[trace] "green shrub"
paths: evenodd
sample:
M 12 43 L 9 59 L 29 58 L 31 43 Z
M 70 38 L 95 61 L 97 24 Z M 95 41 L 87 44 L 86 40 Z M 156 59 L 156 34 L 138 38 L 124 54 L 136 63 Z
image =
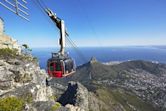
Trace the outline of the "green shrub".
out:
M 22 47 L 22 53 L 27 55 L 31 55 L 31 53 L 32 49 L 26 44 L 23 44 Z
M 57 102 L 51 107 L 51 111 L 55 111 L 61 107 L 61 104 Z
M 3 48 L 1 49 L 0 50 L 0 58 L 3 59 L 7 60 L 13 58 L 15 59 L 16 58 L 20 60 L 26 61 L 30 61 L 36 63 L 38 63 L 38 58 L 36 57 L 32 57 L 31 54 L 27 53 L 24 53 L 18 54 L 18 50 L 17 49 Z
M 18 53 L 18 50 L 16 49 L 2 48 L 4 49 L 0 49 L 0 57 L 6 59 L 10 58 L 14 58 L 17 57 Z
M 9 97 L 5 98 L 1 98 L 0 101 L 0 111 L 22 111 L 24 106 L 24 104 L 23 100 L 19 99 L 15 97 Z
M 56 102 L 57 98 L 55 95 L 53 95 L 48 98 L 51 100 L 55 100 Z
M 33 61 L 37 63 L 39 62 L 38 58 L 37 57 L 33 57 Z

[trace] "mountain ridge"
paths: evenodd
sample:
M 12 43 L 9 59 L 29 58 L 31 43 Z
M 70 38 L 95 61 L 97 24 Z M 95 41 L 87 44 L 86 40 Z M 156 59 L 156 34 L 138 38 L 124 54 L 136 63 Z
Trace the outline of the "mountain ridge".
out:
M 98 61 L 94 59 L 93 60 L 89 62 L 78 67 L 77 70 L 76 74 L 75 74 L 70 77 L 68 77 L 64 80 L 60 80 L 60 82 L 64 83 L 71 80 L 78 81 L 88 88 L 89 91 L 96 92 L 99 90 L 106 89 L 104 88 L 111 90 L 115 89 L 116 90 L 120 88 L 126 92 L 133 94 L 143 102 L 140 102 L 140 103 L 144 102 L 151 105 L 155 111 L 165 111 L 166 107 L 165 103 L 166 99 L 165 92 L 166 94 L 166 81 L 165 83 L 166 77 L 166 64 L 149 61 L 138 60 L 121 62 L 116 64 L 107 65 Z M 105 92 L 107 94 L 111 93 L 111 91 Z M 140 111 L 139 107 L 135 108 L 138 110 L 139 109 Z M 55 79 L 58 83 L 59 80 Z M 127 109 L 129 106 L 131 105 L 127 105 Z M 119 98 L 119 102 L 121 101 Z M 138 101 L 140 100 L 135 99 Z

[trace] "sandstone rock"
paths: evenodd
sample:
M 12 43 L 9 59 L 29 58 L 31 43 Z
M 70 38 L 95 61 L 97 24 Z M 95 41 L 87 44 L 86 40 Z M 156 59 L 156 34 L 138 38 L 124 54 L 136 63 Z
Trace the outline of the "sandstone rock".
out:
M 86 110 L 79 108 L 81 107 L 70 105 L 72 104 L 68 104 L 64 106 L 66 107 L 68 111 L 86 111 Z
M 73 109 L 78 109 L 75 111 L 79 110 L 77 111 L 89 111 L 88 102 L 88 92 L 87 88 L 86 88 L 81 84 L 79 82 L 75 82 L 71 81 L 70 83 L 69 81 L 68 87 L 64 94 L 59 98 L 58 103 L 59 101 L 62 105 L 66 106 L 65 105 L 69 106 L 69 108 L 75 110 Z M 76 107 L 71 107 L 71 105 L 75 106 Z M 69 105 L 66 104 L 71 104 Z M 78 107 L 80 108 L 77 108 Z
M 36 102 L 33 104 L 31 109 L 34 111 L 51 111 L 51 108 L 55 103 L 51 101 L 38 101 L 40 102 Z

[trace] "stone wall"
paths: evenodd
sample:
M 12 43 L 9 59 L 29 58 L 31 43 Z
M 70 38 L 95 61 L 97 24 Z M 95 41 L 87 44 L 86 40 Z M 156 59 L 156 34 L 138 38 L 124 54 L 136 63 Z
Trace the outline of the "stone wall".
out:
M 2 35 L 4 31 L 4 25 L 3 20 L 4 19 L 0 18 L 0 35 Z
M 7 48 L 14 49 L 12 48 L 18 49 L 19 52 L 21 52 L 21 47 L 18 45 L 17 40 L 15 40 L 11 37 L 5 34 L 4 31 L 4 23 L 2 19 L 0 17 L 0 48 Z
M 2 35 L 0 35 L 0 48 L 14 48 L 18 49 L 19 47 L 18 43 L 17 45 L 17 40 L 15 40 L 9 36 L 4 34 Z

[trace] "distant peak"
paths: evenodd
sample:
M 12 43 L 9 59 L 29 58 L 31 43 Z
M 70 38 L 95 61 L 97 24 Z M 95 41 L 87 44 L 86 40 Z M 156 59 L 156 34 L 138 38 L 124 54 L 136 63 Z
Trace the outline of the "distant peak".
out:
M 90 61 L 90 63 L 96 63 L 97 61 L 96 57 L 92 57 Z

